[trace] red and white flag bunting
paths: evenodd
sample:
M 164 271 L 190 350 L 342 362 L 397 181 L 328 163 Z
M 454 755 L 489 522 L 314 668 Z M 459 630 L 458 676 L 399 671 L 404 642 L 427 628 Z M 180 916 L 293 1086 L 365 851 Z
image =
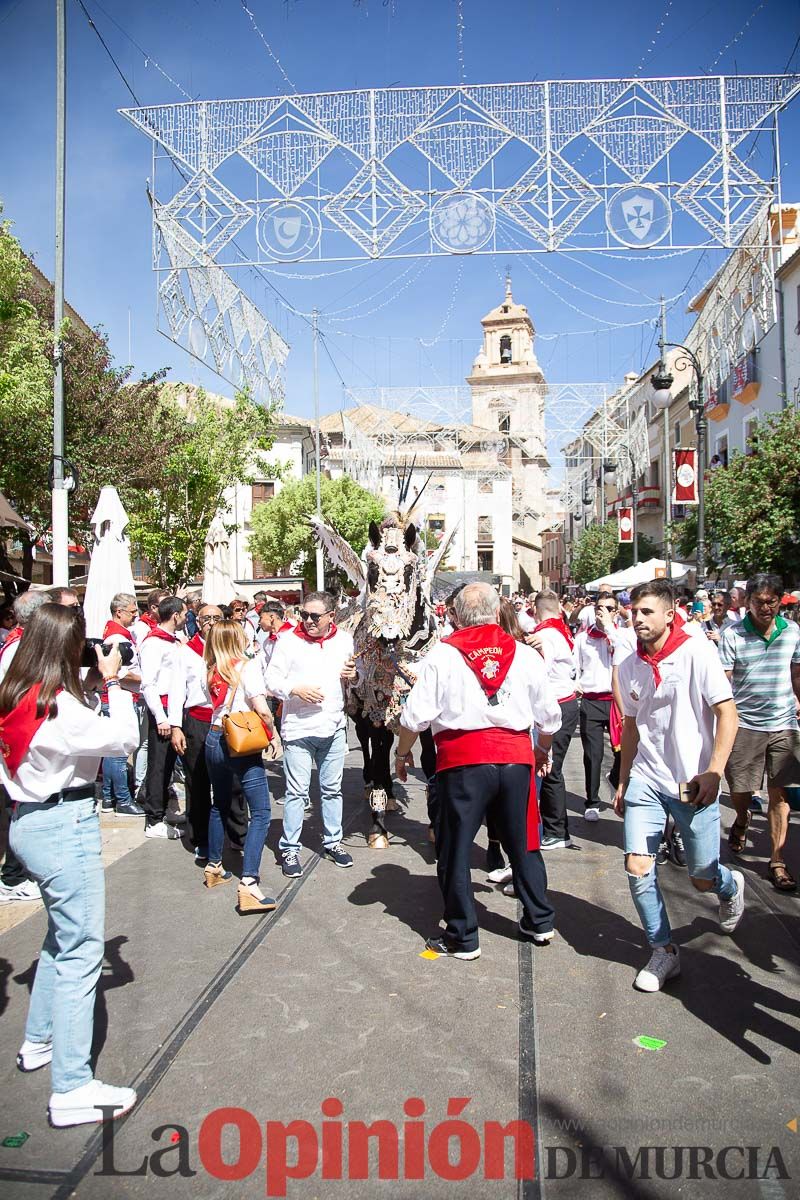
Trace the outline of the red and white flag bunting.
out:
M 674 453 L 674 487 L 671 501 L 676 504 L 698 504 L 697 479 L 697 453 L 695 448 L 675 448 Z
M 618 510 L 618 543 L 633 543 L 633 510 L 629 507 L 623 507 Z

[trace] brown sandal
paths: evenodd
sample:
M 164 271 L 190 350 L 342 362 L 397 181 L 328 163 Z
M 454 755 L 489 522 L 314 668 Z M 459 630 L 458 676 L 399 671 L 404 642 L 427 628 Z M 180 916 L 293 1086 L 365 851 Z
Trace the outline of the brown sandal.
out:
M 750 823 L 750 814 L 742 825 L 738 820 L 731 826 L 728 837 L 728 845 L 731 851 L 736 854 L 741 854 L 746 847 L 747 833 Z
M 795 880 L 788 871 L 783 862 L 770 862 L 768 869 L 768 876 L 776 890 L 786 892 L 794 892 L 797 888 L 797 884 Z

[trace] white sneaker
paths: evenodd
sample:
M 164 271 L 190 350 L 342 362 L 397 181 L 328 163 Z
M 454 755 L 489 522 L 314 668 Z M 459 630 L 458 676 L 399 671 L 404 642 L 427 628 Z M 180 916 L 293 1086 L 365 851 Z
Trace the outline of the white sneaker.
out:
M 667 980 L 680 974 L 680 964 L 679 951 L 670 952 L 667 947 L 658 947 L 653 950 L 647 965 L 639 971 L 634 982 L 634 987 L 641 991 L 648 992 L 659 992 Z
M 744 910 L 744 877 L 742 872 L 735 870 L 731 872 L 736 884 L 736 894 L 729 900 L 719 899 L 719 920 L 721 930 L 726 933 L 732 933 L 736 928 L 742 917 Z
M 147 825 L 145 829 L 145 837 L 150 838 L 174 840 L 180 837 L 178 830 L 174 826 L 168 825 L 164 820 L 155 824 Z
M 52 1060 L 52 1041 L 46 1042 L 33 1042 L 26 1039 L 22 1044 L 16 1058 L 16 1065 L 19 1070 L 26 1073 L 35 1071 L 49 1064 Z
M 131 1088 L 109 1086 L 95 1079 L 78 1088 L 64 1093 L 51 1093 L 48 1114 L 51 1125 L 58 1127 L 66 1127 L 89 1123 L 100 1123 L 108 1119 L 116 1119 L 128 1112 L 136 1104 L 137 1093 Z M 113 1108 L 113 1113 L 102 1112 Z
M 546 836 L 541 839 L 540 850 L 545 851 L 557 849 L 569 849 L 573 848 L 573 843 L 570 838 L 562 839 L 551 836 Z
M 488 873 L 487 877 L 487 881 L 494 884 L 503 884 L 509 881 L 512 877 L 512 869 L 509 865 L 496 869 Z
M 0 884 L 0 904 L 4 904 L 16 902 L 32 902 L 41 900 L 41 892 L 38 884 L 32 880 L 24 880 L 15 886 Z
M 590 806 L 584 809 L 584 819 L 588 822 L 597 822 L 600 818 L 600 809 L 596 806 Z

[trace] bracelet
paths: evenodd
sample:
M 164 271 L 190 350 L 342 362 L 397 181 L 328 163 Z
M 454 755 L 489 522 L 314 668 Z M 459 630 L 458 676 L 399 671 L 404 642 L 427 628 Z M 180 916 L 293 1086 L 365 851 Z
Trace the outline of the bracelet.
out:
M 106 687 L 114 685 L 121 687 L 119 677 L 114 676 L 112 677 L 108 677 L 104 679 L 104 686 Z

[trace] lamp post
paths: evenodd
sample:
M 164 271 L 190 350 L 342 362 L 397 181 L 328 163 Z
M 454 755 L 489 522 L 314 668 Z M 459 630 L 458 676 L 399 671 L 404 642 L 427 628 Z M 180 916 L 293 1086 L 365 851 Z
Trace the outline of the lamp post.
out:
M 662 329 L 659 341 L 660 359 L 658 367 L 651 379 L 653 403 L 658 407 L 668 409 L 671 399 L 670 392 L 674 379 L 664 360 L 664 349 L 669 346 L 681 352 L 675 357 L 675 365 L 679 370 L 690 364 L 694 372 L 697 385 L 697 396 L 688 403 L 694 415 L 697 439 L 697 484 L 698 506 L 696 586 L 701 587 L 705 583 L 706 569 L 705 512 L 705 473 L 707 449 L 707 415 L 705 409 L 703 372 L 697 356 L 685 345 L 665 341 L 665 325 L 662 305 Z

